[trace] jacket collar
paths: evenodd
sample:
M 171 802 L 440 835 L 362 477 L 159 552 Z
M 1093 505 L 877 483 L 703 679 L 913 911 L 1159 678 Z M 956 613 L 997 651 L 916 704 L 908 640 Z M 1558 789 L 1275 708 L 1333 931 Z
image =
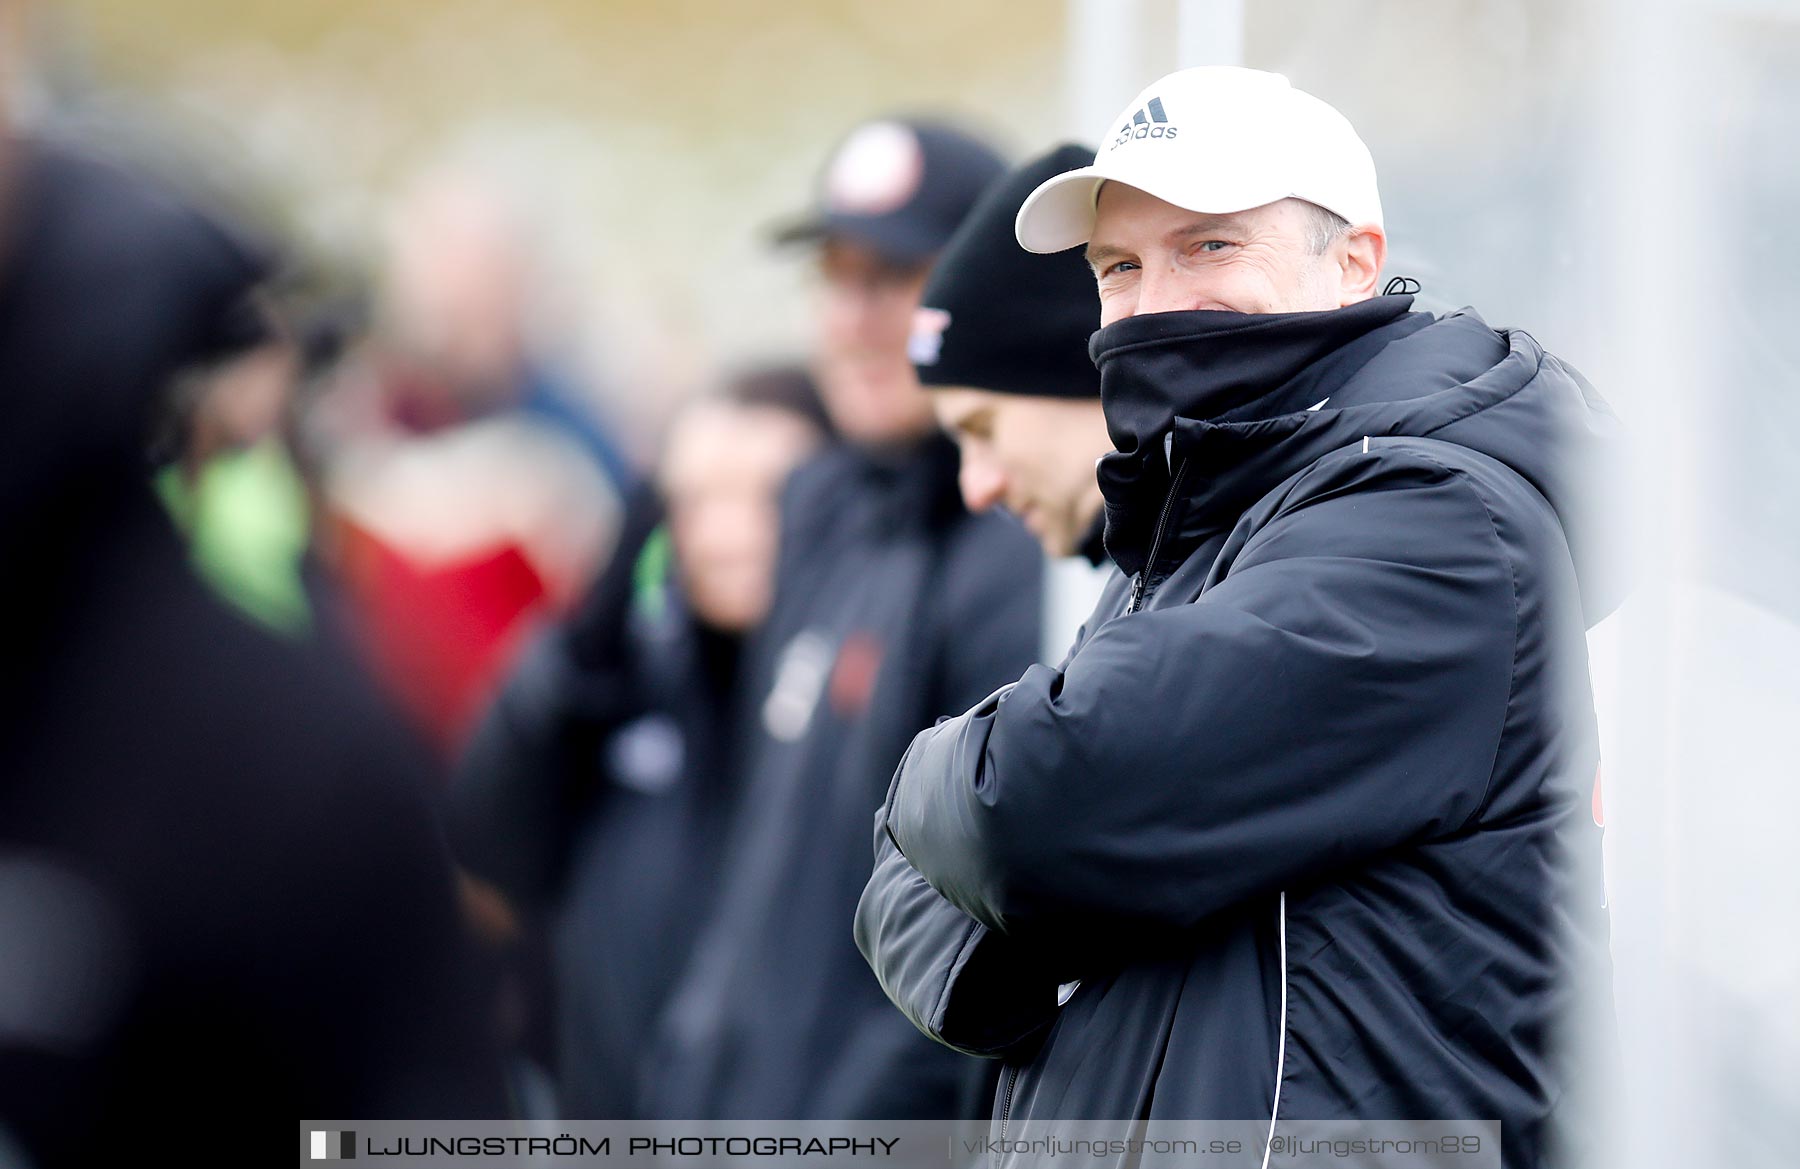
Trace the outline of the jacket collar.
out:
M 1076 554 L 1082 557 L 1096 567 L 1109 561 L 1104 541 L 1106 517 L 1104 506 L 1096 515 L 1076 549 Z
M 953 441 L 936 430 L 918 439 L 889 444 L 847 444 L 843 451 L 871 508 L 870 521 L 887 530 L 920 527 L 934 531 L 953 522 L 965 513 L 958 486 L 959 454 Z
M 1247 433 L 1278 442 L 1292 427 L 1234 427 L 1238 441 L 1227 446 L 1206 439 L 1222 425 L 1293 416 L 1295 426 L 1309 418 L 1309 408 L 1326 402 L 1385 345 L 1432 322 L 1427 314 L 1410 314 L 1411 296 L 1382 296 L 1333 311 L 1258 315 L 1205 311 L 1152 314 L 1118 322 L 1094 334 L 1089 350 L 1101 372 L 1101 394 L 1114 451 L 1101 460 L 1098 474 L 1105 505 L 1105 549 L 1128 575 L 1142 570 L 1177 464 L 1184 459 L 1197 463 L 1184 478 L 1181 515 L 1165 546 L 1172 552 L 1191 548 L 1205 532 L 1235 520 L 1234 503 L 1247 503 L 1280 479 L 1238 473 L 1249 452 L 1242 440 Z

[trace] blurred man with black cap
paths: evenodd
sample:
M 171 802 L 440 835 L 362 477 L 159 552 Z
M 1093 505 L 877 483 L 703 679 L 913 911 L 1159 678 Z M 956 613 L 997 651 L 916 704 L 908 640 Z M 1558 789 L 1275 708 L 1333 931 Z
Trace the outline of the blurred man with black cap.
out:
M 929 122 L 875 121 L 855 129 L 834 153 L 823 176 L 820 209 L 778 233 L 782 244 L 817 243 L 822 285 L 814 372 L 837 427 L 851 442 L 878 446 L 914 444 L 932 428 L 931 410 L 908 361 L 907 342 L 915 309 L 933 261 L 981 193 L 1002 173 L 1002 164 L 988 147 L 947 126 Z
M 887 119 L 860 126 L 839 146 L 826 167 L 820 211 L 783 237 L 817 242 L 824 283 L 815 373 L 833 422 L 849 441 L 800 469 L 784 497 L 776 600 L 749 658 L 751 692 L 742 729 L 744 799 L 727 843 L 720 896 L 663 1020 L 647 1093 L 655 1114 L 693 1118 L 930 1118 L 984 1111 L 990 1072 L 921 1036 L 889 1007 L 846 928 L 867 874 L 867 828 L 904 746 L 918 727 L 977 700 L 1035 660 L 1040 616 L 1041 556 L 1019 527 L 999 517 L 970 516 L 958 497 L 956 447 L 940 434 L 906 352 L 914 313 L 930 262 L 1003 165 L 989 149 L 946 124 Z

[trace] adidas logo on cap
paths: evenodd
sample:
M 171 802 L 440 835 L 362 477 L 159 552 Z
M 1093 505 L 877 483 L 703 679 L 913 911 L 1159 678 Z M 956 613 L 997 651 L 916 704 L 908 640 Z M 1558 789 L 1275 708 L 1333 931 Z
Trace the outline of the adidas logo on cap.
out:
M 1135 111 L 1130 120 L 1124 123 L 1111 145 L 1114 150 L 1129 141 L 1150 138 L 1174 139 L 1179 128 L 1171 124 L 1159 97 L 1153 97 Z

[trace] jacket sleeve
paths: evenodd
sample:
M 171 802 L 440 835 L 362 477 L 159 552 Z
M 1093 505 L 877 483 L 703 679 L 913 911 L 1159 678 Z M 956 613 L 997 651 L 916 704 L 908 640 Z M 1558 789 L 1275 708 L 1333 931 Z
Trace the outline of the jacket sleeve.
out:
M 1392 450 L 1327 458 L 1296 480 L 1270 518 L 1239 546 L 1227 574 L 1191 604 L 1121 616 L 1100 627 L 1059 671 L 1039 666 L 982 705 L 915 737 L 890 790 L 886 822 L 900 851 L 946 898 L 992 930 L 1041 946 L 1124 940 L 1188 928 L 1251 895 L 1317 876 L 1406 842 L 1459 831 L 1482 806 L 1509 700 L 1517 620 L 1512 571 L 1483 497 L 1467 478 L 1425 454 Z
M 896 849 L 887 831 L 885 807 L 874 818 L 874 871 L 859 901 L 855 921 L 855 940 L 889 998 L 919 1030 L 942 1043 L 974 1056 L 1008 1056 L 1040 1037 L 1058 1010 L 1058 979 L 1030 948 L 985 926 L 945 899 Z M 1099 600 L 1094 616 L 1077 631 L 1074 646 L 1080 647 L 1090 629 L 1119 609 L 1127 585 L 1117 573 Z
M 1057 1011 L 1057 981 L 1025 946 L 981 924 L 940 895 L 892 844 L 879 811 L 875 823 L 875 870 L 859 901 L 855 921 L 855 940 L 889 998 L 920 1031 L 946 1045 L 976 1056 L 1004 1056 L 1039 1035 Z

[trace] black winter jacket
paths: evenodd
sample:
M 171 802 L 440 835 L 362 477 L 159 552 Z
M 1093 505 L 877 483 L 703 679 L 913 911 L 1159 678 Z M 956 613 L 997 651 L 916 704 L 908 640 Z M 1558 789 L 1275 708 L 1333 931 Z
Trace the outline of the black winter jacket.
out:
M 1029 1118 L 1233 1120 L 1336 1119 L 1500 1119 L 1507 1167 L 1545 1164 L 1558 1111 L 1578 1094 L 1560 1060 L 1558 1026 L 1574 1003 L 1580 973 L 1605 966 L 1606 930 L 1591 793 L 1598 761 L 1583 630 L 1610 606 L 1598 510 L 1583 485 L 1613 443 L 1617 421 L 1581 378 L 1521 332 L 1494 331 L 1469 311 L 1435 320 L 1388 296 L 1335 312 L 1248 317 L 1207 311 L 1126 319 L 1093 339 L 1116 453 L 1102 463 L 1110 548 L 1141 594 L 1111 589 L 1061 668 L 1037 667 L 972 710 L 920 734 L 905 755 L 876 828 L 877 866 L 857 911 L 857 940 L 892 1000 L 925 1031 L 962 1050 L 1009 1057 L 996 1102 L 995 1131 Z

